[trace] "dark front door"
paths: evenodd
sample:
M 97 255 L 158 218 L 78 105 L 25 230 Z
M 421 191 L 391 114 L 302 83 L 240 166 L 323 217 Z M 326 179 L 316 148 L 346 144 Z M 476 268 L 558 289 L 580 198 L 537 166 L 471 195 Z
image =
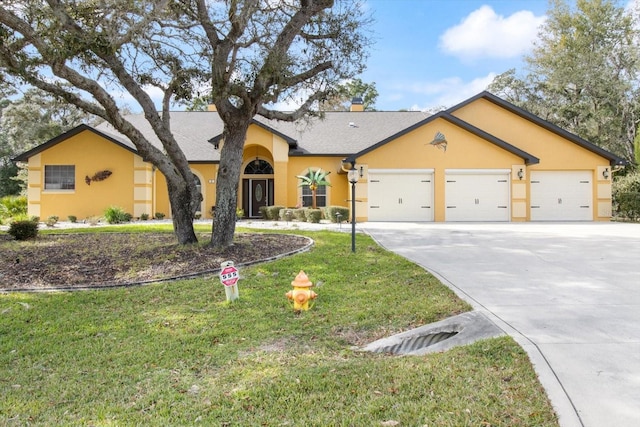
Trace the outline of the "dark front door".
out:
M 249 217 L 255 218 L 260 216 L 260 207 L 267 206 L 269 198 L 269 189 L 267 184 L 269 180 L 265 179 L 250 179 L 250 196 Z

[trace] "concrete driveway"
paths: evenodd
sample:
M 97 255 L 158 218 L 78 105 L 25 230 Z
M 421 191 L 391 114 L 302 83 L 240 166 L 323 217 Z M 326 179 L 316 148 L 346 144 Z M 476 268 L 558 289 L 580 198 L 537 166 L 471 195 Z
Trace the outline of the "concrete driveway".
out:
M 561 427 L 640 426 L 640 224 L 604 223 L 527 223 L 490 224 L 452 223 L 366 223 L 359 226 L 385 247 L 417 263 L 438 277 L 478 310 L 486 314 L 526 350 L 558 414 Z

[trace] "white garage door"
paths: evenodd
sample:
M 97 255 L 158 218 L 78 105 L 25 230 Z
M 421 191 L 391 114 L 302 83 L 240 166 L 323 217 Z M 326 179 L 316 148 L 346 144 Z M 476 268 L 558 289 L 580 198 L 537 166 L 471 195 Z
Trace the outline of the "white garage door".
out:
M 588 221 L 593 220 L 592 171 L 532 171 L 530 175 L 531 179 L 531 221 Z
M 509 171 L 503 170 L 480 171 L 476 170 L 466 171 L 462 170 L 450 171 L 445 172 L 445 221 L 510 221 L 510 188 Z
M 370 169 L 368 173 L 368 221 L 433 221 L 433 170 L 397 170 Z

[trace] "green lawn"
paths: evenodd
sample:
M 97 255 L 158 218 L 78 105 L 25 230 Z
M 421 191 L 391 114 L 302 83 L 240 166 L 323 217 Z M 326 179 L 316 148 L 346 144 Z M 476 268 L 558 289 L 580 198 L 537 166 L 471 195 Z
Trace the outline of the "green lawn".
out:
M 117 290 L 38 294 L 0 294 L 0 425 L 173 426 L 369 426 L 384 425 L 417 426 L 558 426 L 556 418 L 524 351 L 510 338 L 491 339 L 441 353 L 418 357 L 401 357 L 359 352 L 354 346 L 469 310 L 468 306 L 432 276 L 402 258 L 382 250 L 367 236 L 357 235 L 358 253 L 350 253 L 350 235 L 344 233 L 295 231 L 313 238 L 317 243 L 311 252 L 241 270 L 240 300 L 229 305 L 217 276 Z M 311 311 L 295 314 L 285 296 L 293 279 L 302 268 L 316 285 L 317 299 Z

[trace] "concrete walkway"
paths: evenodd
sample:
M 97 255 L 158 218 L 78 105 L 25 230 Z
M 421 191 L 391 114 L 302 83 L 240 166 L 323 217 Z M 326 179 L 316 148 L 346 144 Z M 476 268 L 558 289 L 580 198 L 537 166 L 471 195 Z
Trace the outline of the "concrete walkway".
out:
M 558 414 L 561 427 L 640 426 L 640 224 L 602 223 L 511 223 L 505 224 L 435 223 L 367 223 L 358 225 L 385 247 L 419 264 L 437 276 L 477 309 L 487 315 L 526 350 Z

